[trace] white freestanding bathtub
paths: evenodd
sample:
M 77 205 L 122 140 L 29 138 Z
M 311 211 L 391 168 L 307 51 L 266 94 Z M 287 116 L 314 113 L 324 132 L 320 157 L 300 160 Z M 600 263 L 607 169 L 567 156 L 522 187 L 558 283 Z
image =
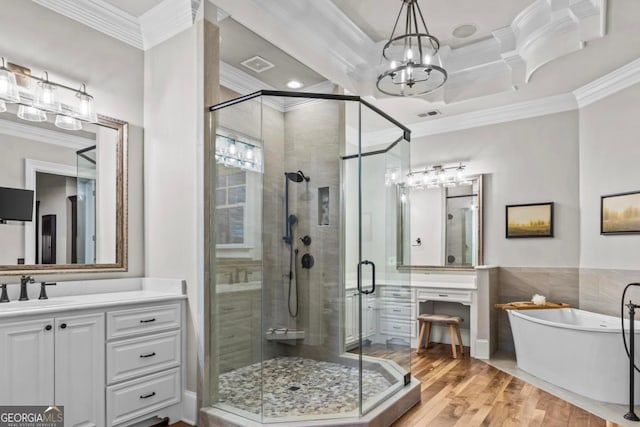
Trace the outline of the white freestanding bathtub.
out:
M 515 347 L 518 367 L 530 374 L 550 383 L 595 400 L 611 403 L 629 404 L 629 362 L 622 343 L 620 318 L 598 314 L 578 309 L 566 308 L 561 309 L 527 310 L 508 310 Z M 640 321 L 634 321 L 635 333 L 636 360 L 640 360 Z M 636 373 L 635 395 L 640 397 L 640 374 Z M 625 333 L 628 339 L 628 319 L 625 323 Z

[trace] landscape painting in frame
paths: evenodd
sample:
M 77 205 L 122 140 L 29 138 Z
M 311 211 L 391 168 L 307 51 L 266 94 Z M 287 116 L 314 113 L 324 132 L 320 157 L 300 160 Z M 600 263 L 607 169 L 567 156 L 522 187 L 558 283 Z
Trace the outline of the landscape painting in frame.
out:
M 634 192 L 630 193 L 626 193 L 610 195 L 601 197 L 601 234 L 629 234 L 640 233 L 640 192 Z
M 553 237 L 553 210 L 554 202 L 543 203 L 516 205 L 512 205 L 506 206 L 506 238 Z

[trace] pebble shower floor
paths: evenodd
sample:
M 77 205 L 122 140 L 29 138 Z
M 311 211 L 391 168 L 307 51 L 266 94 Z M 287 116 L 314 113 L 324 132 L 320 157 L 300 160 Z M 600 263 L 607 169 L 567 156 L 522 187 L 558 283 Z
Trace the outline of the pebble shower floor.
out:
M 339 364 L 296 357 L 284 357 L 267 360 L 262 363 L 257 363 L 222 374 L 219 378 L 219 402 L 256 414 L 263 411 L 263 417 L 277 417 L 343 413 L 357 409 L 359 394 L 359 372 L 357 368 Z M 363 386 L 363 401 L 388 388 L 392 385 L 382 374 L 372 370 L 363 370 L 362 376 Z

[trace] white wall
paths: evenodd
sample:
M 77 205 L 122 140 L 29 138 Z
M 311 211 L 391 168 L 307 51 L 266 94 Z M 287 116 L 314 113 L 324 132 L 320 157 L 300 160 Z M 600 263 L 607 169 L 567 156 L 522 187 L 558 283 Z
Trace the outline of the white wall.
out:
M 640 191 L 640 169 L 638 165 L 640 157 L 640 83 L 628 88 L 581 109 L 579 119 L 580 141 L 581 253 L 580 267 L 589 268 L 634 269 L 640 268 L 640 235 L 600 235 L 600 196 L 635 191 Z
M 468 174 L 486 174 L 484 193 L 484 264 L 507 266 L 578 267 L 580 240 L 578 141 L 578 111 L 562 113 L 418 138 L 411 142 L 411 162 L 416 168 L 427 165 L 466 162 Z M 555 238 L 505 239 L 505 206 L 511 204 L 532 203 L 537 202 L 555 202 Z
M 145 130 L 145 187 L 146 271 L 148 276 L 186 279 L 190 310 L 187 328 L 187 363 L 189 367 L 187 389 L 196 391 L 196 337 L 197 323 L 196 304 L 198 280 L 198 195 L 197 171 L 201 160 L 198 156 L 198 116 L 202 110 L 198 108 L 197 79 L 197 26 L 193 27 L 145 52 L 144 116 Z
M 32 2 L 21 0 L 3 0 L 0 18 L 0 53 L 10 61 L 31 67 L 35 70 L 48 70 L 51 79 L 77 86 L 86 81 L 88 91 L 95 97 L 98 113 L 129 122 L 129 270 L 125 273 L 112 273 L 69 275 L 38 275 L 37 280 L 57 280 L 130 276 L 144 276 L 143 217 L 143 165 L 142 161 L 143 85 L 143 55 L 141 51 Z M 8 279 L 9 283 L 14 283 L 15 279 Z

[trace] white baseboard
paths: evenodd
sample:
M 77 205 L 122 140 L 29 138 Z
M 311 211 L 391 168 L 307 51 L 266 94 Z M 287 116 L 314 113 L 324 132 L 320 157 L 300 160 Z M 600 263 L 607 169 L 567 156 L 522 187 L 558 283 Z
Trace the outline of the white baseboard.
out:
M 475 353 L 473 356 L 478 359 L 481 359 L 486 360 L 490 359 L 490 350 L 489 341 L 484 339 L 477 339 L 475 344 Z
M 196 425 L 198 420 L 197 395 L 196 393 L 191 391 L 185 390 L 183 394 L 182 405 L 182 421 L 193 426 Z

